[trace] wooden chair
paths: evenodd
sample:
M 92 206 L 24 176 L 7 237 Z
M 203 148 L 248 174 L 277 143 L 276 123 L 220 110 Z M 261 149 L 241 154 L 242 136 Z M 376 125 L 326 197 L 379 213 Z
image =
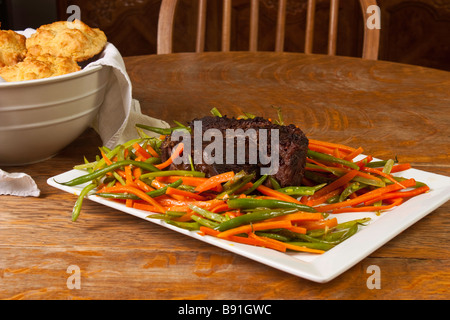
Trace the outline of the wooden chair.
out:
M 157 54 L 163 54 L 172 53 L 172 45 L 174 22 L 174 18 L 178 0 L 162 0 L 160 11 L 158 24 L 157 47 Z M 362 57 L 366 59 L 377 60 L 378 56 L 380 29 L 367 29 L 365 21 L 367 15 L 366 11 L 369 5 L 376 5 L 376 0 L 359 0 L 363 15 L 364 23 L 364 40 Z M 330 19 L 328 35 L 328 55 L 335 55 L 336 51 L 337 29 L 339 0 L 330 0 Z M 223 0 L 222 38 L 221 47 L 221 51 L 230 51 L 231 23 L 232 0 Z M 258 42 L 259 0 L 250 0 L 250 24 L 249 51 L 257 51 Z M 199 4 L 195 52 L 203 52 L 205 43 L 206 13 L 207 0 L 198 0 Z M 279 0 L 276 31 L 275 51 L 282 52 L 284 48 L 285 22 L 286 16 L 286 4 L 287 0 Z M 307 9 L 305 45 L 304 53 L 312 53 L 312 48 L 314 32 L 315 0 L 308 0 Z

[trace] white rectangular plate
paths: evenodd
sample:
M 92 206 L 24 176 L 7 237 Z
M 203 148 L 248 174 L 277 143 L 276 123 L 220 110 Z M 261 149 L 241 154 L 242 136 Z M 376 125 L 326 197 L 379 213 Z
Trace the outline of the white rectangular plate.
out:
M 335 278 L 369 255 L 387 242 L 446 202 L 450 199 L 450 177 L 443 176 L 414 169 L 410 169 L 399 174 L 406 178 L 412 178 L 427 184 L 431 190 L 427 193 L 415 197 L 395 208 L 377 215 L 371 212 L 343 213 L 337 215 L 338 223 L 359 218 L 370 217 L 371 221 L 356 234 L 342 243 L 321 255 L 295 252 L 282 253 L 274 250 L 235 243 L 209 236 L 202 236 L 196 231 L 188 231 L 168 224 L 160 220 L 147 218 L 149 212 L 126 207 L 125 205 L 94 195 L 89 195 L 88 199 L 104 205 L 124 212 L 210 244 L 254 260 L 291 274 L 316 282 L 325 283 Z M 66 192 L 78 195 L 84 185 L 73 187 L 64 186 L 56 182 L 64 182 L 85 174 L 85 171 L 72 170 L 47 179 L 47 184 Z

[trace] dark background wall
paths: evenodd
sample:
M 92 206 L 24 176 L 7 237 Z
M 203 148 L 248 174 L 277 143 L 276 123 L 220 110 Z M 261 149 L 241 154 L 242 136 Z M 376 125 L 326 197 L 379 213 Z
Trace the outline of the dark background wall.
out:
M 160 0 L 0 0 L 0 19 L 3 29 L 12 29 L 19 30 L 29 27 L 35 28 L 43 24 L 69 18 L 66 10 L 69 5 L 78 5 L 81 10 L 81 19 L 92 27 L 100 27 L 107 34 L 109 41 L 116 45 L 124 56 L 143 54 L 151 54 L 156 52 L 156 41 L 157 23 Z M 377 0 L 381 10 L 381 35 L 379 59 L 431 67 L 450 71 L 450 0 Z M 340 6 L 337 55 L 361 56 L 363 20 L 358 0 L 342 0 Z M 196 0 L 182 0 L 177 15 L 174 51 L 190 51 L 194 50 L 196 7 Z M 302 51 L 303 47 L 306 12 L 306 0 L 289 0 L 287 10 L 286 51 Z M 232 50 L 246 50 L 249 29 L 247 19 L 249 12 L 248 0 L 233 0 Z M 273 50 L 277 0 L 261 0 L 260 15 L 260 33 L 265 36 L 260 38 L 260 50 Z M 220 46 L 221 0 L 208 0 L 209 17 L 206 46 L 206 50 L 218 50 Z M 329 0 L 317 0 L 316 31 L 314 46 L 314 53 L 326 53 Z

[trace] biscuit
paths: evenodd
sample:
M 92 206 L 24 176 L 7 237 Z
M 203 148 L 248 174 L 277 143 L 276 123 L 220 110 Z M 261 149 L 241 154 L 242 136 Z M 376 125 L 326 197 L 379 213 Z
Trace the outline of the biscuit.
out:
M 25 58 L 26 52 L 26 40 L 25 36 L 19 34 L 11 30 L 0 30 L 0 68 L 7 66 L 11 66 L 21 61 Z
M 11 66 L 5 67 L 0 69 L 0 76 L 5 80 L 9 82 L 47 78 L 70 73 L 80 70 L 80 66 L 72 59 L 64 57 L 58 57 L 47 54 L 35 57 L 27 56 L 23 61 Z
M 39 27 L 36 31 L 26 42 L 27 49 L 30 56 L 37 56 L 45 54 L 50 54 L 56 56 L 68 57 L 78 62 L 84 61 L 94 56 L 102 51 L 107 42 L 107 38 L 103 31 L 97 28 L 91 28 L 81 21 L 76 20 L 72 22 L 64 21 L 59 21 Z

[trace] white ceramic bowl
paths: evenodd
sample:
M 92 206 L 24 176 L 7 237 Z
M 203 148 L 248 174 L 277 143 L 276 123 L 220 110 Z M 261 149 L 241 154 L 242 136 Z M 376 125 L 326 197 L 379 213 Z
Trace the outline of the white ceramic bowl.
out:
M 72 142 L 91 125 L 104 98 L 109 76 L 110 67 L 99 66 L 92 69 L 80 71 L 60 76 L 35 80 L 16 82 L 0 82 L 0 166 L 24 165 L 42 161 L 52 157 Z

